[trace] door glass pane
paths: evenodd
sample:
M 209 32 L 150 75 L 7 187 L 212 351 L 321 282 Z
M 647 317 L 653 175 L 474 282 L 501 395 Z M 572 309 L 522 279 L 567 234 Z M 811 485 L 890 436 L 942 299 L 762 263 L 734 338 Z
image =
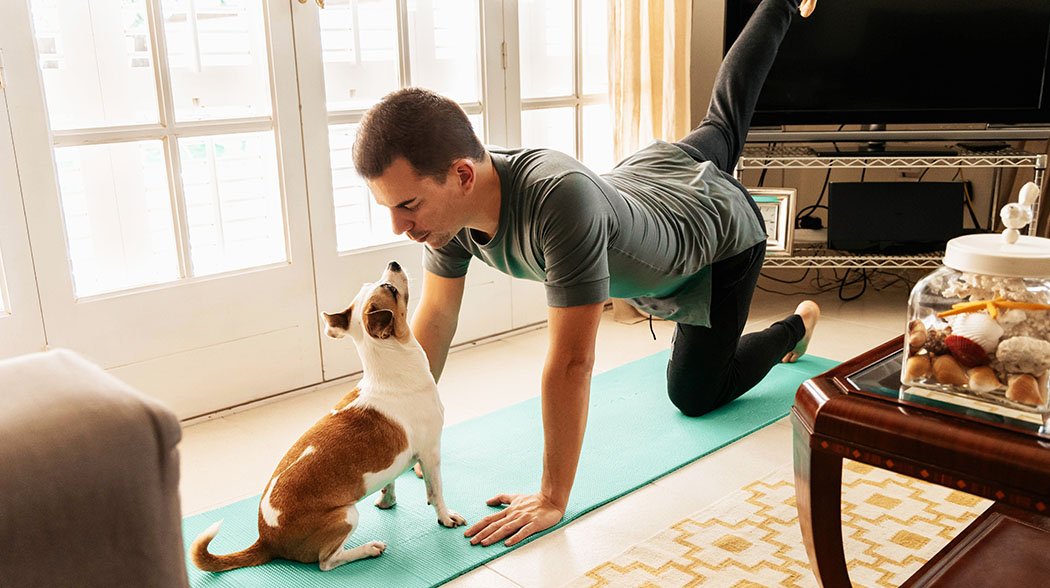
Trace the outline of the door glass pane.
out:
M 163 0 L 163 12 L 172 89 L 176 118 L 180 120 L 193 120 L 269 116 L 271 111 L 269 66 L 263 4 L 257 0 Z
M 607 64 L 608 42 L 608 0 L 582 0 L 581 6 L 582 86 L 582 93 L 587 94 L 599 93 L 603 94 L 607 93 L 609 69 Z
M 336 225 L 337 249 L 341 252 L 403 240 L 405 237 L 395 235 L 392 231 L 389 212 L 375 203 L 363 179 L 356 172 L 354 168 L 351 153 L 358 126 L 354 125 L 334 125 L 329 127 L 329 137 Z
M 599 104 L 582 107 L 582 156 L 581 161 L 596 173 L 605 173 L 613 167 L 613 150 L 612 115 L 608 104 Z
M 366 108 L 400 86 L 399 73 L 396 3 L 388 0 L 328 0 L 320 14 L 321 40 L 328 111 L 335 111 Z
M 287 261 L 284 217 L 273 132 L 262 132 L 179 139 L 193 275 L 199 276 Z
M 531 98 L 573 95 L 573 48 L 574 42 L 573 3 L 562 0 L 520 0 L 519 5 L 519 23 L 521 70 L 521 92 L 523 98 Z
M 158 122 L 158 112 L 154 69 L 145 0 L 32 0 L 31 7 L 37 48 L 52 130 Z
M 574 109 L 570 107 L 530 110 L 522 111 L 522 146 L 528 148 L 545 148 L 554 149 L 575 157 L 575 136 Z
M 161 140 L 56 148 L 55 154 L 66 234 L 76 296 L 80 297 L 179 279 L 170 194 L 167 179 L 165 158 Z
M 480 78 L 480 12 L 478 0 L 409 0 L 408 5 L 408 17 L 410 34 L 411 84 L 428 88 L 459 102 L 481 102 Z

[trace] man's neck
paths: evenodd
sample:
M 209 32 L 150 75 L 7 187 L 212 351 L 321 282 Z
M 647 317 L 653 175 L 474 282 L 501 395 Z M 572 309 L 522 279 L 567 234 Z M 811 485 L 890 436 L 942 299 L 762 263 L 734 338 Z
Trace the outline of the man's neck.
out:
M 484 162 L 477 167 L 477 178 L 475 187 L 476 197 L 474 201 L 477 208 L 468 226 L 490 239 L 495 235 L 499 227 L 500 211 L 502 202 L 501 195 L 501 183 L 491 155 L 487 154 Z

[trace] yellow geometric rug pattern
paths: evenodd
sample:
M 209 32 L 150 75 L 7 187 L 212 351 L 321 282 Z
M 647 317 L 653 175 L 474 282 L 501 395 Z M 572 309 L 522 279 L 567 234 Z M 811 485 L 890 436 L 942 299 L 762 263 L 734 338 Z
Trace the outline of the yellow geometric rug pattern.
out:
M 787 465 L 685 519 L 571 582 L 570 587 L 684 587 L 699 586 L 721 588 L 818 587 L 809 566 L 798 524 L 791 465 Z M 854 586 L 897 587 L 991 504 L 990 501 L 851 461 L 844 461 L 842 514 L 844 551 Z

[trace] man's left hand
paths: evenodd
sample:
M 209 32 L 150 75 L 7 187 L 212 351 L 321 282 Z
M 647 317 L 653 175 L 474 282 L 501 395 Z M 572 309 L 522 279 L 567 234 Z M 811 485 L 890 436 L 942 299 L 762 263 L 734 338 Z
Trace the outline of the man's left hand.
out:
M 546 497 L 541 494 L 526 495 L 522 494 L 501 494 L 486 501 L 489 506 L 509 505 L 503 510 L 485 517 L 465 531 L 465 537 L 471 537 L 471 544 L 476 545 L 488 546 L 509 537 L 505 542 L 506 547 L 512 546 L 532 535 L 552 527 L 560 521 L 564 514 L 564 509 L 556 506 Z

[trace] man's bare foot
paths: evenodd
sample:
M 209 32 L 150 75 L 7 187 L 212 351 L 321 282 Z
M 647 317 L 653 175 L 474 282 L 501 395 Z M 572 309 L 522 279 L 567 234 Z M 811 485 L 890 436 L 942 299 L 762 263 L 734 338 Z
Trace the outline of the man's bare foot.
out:
M 818 0 L 803 0 L 800 2 L 799 9 L 800 15 L 804 18 L 808 17 L 812 14 L 815 9 Z
M 793 350 L 785 355 L 782 359 L 782 363 L 794 363 L 805 354 L 820 316 L 820 310 L 818 305 L 811 300 L 805 300 L 798 305 L 794 314 L 799 315 L 803 322 L 805 329 L 805 333 L 803 337 L 796 345 Z

